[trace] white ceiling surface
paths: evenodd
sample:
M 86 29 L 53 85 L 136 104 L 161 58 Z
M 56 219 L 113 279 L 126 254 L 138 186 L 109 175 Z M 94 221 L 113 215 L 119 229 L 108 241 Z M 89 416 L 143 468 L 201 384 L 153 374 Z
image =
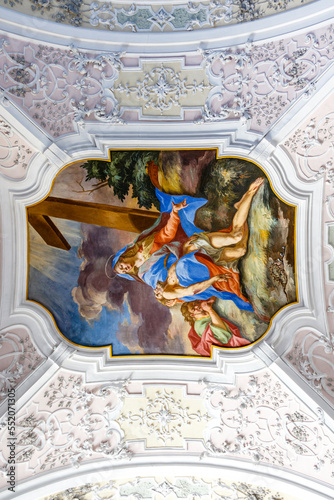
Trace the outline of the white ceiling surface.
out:
M 1 0 L 0 5 L 26 15 L 88 29 L 127 32 L 158 32 L 186 31 L 212 29 L 258 19 L 289 10 L 313 2 L 314 0 L 254 0 L 241 1 L 237 0 L 223 0 L 219 2 L 212 2 L 205 0 L 199 3 L 188 4 L 183 0 L 173 0 L 163 3 L 159 0 L 146 1 L 140 0 L 132 3 L 127 0 L 120 0 L 106 3 L 87 0 L 78 0 L 74 2 L 68 2 L 61 0 L 57 3 L 47 0 L 39 3 L 27 0 Z
M 301 87 L 288 85 L 277 92 L 288 94 L 291 88 L 295 93 L 267 124 L 256 128 L 247 113 L 222 114 L 195 123 L 188 117 L 194 108 L 205 117 L 204 102 L 196 106 L 184 104 L 178 116 L 139 112 L 139 104 L 129 110 L 138 112 L 134 121 L 122 118 L 122 108 L 115 120 L 99 120 L 87 111 L 73 126 L 73 130 L 56 136 L 34 118 L 27 103 L 12 95 L 6 87 L 2 92 L 0 132 L 2 149 L 0 181 L 1 269 L 1 342 L 12 353 L 11 364 L 0 372 L 5 390 L 7 382 L 16 387 L 18 420 L 35 413 L 45 422 L 57 413 L 41 406 L 45 388 L 62 376 L 67 380 L 71 373 L 80 378 L 83 393 L 89 394 L 107 386 L 118 403 L 105 432 L 117 429 L 119 440 L 108 457 L 95 445 L 84 443 L 83 437 L 78 437 L 78 453 L 71 442 L 69 456 L 80 456 L 79 467 L 56 460 L 54 469 L 41 467 L 48 454 L 56 456 L 60 448 L 59 433 L 51 438 L 42 422 L 35 425 L 35 436 L 28 444 L 36 449 L 33 458 L 24 458 L 18 466 L 18 480 L 15 497 L 3 481 L 1 498 L 37 499 L 87 482 L 97 484 L 111 479 L 125 482 L 136 477 L 185 478 L 221 479 L 266 487 L 281 494 L 283 498 L 333 498 L 334 444 L 333 396 L 331 381 L 334 376 L 334 353 L 332 317 L 332 294 L 334 287 L 328 276 L 328 265 L 333 259 L 333 249 L 328 242 L 328 229 L 334 222 L 331 201 L 334 196 L 331 164 L 334 67 L 330 47 L 322 52 L 318 45 L 332 40 L 305 38 L 306 34 L 322 33 L 329 38 L 334 9 L 330 1 L 317 1 L 291 11 L 239 25 L 180 33 L 119 33 L 95 32 L 36 19 L 2 8 L 0 30 L 17 47 L 42 43 L 63 50 L 79 49 L 98 56 L 105 51 L 121 51 L 124 58 L 135 55 L 137 68 L 145 72 L 144 60 L 161 65 L 204 55 L 199 49 L 214 49 L 221 53 L 246 54 L 250 43 L 265 46 L 283 40 L 298 49 L 297 37 L 304 38 L 305 45 L 312 43 L 318 59 L 310 57 L 313 73 Z M 270 331 L 258 344 L 235 354 L 215 350 L 211 360 L 159 357 L 133 357 L 111 360 L 107 349 L 76 349 L 60 337 L 49 314 L 36 304 L 26 301 L 27 256 L 27 227 L 25 207 L 46 196 L 57 173 L 68 163 L 89 157 L 107 158 L 109 148 L 138 148 L 218 147 L 220 154 L 239 156 L 258 162 L 268 175 L 277 194 L 286 201 L 297 206 L 297 272 L 299 303 L 286 308 L 274 318 Z M 186 401 L 194 393 L 198 405 L 204 404 L 210 417 L 199 438 L 185 436 L 183 445 L 177 449 L 164 445 L 149 447 L 144 435 L 130 436 L 117 419 L 128 398 L 144 397 L 151 384 L 164 389 L 181 388 Z M 254 419 L 255 444 L 245 435 L 250 424 L 243 419 L 237 432 L 231 431 L 225 449 L 214 446 L 213 430 L 226 428 L 223 412 L 234 411 L 246 419 L 244 399 L 251 383 L 258 389 L 258 410 L 266 409 L 262 421 Z M 269 386 L 260 381 L 265 374 L 272 384 L 278 384 L 280 404 L 265 396 Z M 198 60 L 196 68 L 207 74 L 215 94 L 220 83 L 210 76 L 210 67 Z M 216 411 L 209 398 L 216 393 L 222 397 L 224 411 Z M 297 411 L 304 416 L 294 425 L 300 430 L 291 434 L 290 422 Z M 0 409 L 4 424 L 2 438 L 4 443 L 7 402 L 3 399 Z M 270 443 L 281 457 L 280 462 L 265 452 Z M 231 492 L 229 498 L 251 498 L 250 493 Z M 114 80 L 127 71 L 118 64 Z M 303 353 L 293 359 L 291 349 Z M 73 406 L 79 395 L 73 391 Z M 27 359 L 19 358 L 23 348 Z M 237 401 L 238 409 L 231 406 Z

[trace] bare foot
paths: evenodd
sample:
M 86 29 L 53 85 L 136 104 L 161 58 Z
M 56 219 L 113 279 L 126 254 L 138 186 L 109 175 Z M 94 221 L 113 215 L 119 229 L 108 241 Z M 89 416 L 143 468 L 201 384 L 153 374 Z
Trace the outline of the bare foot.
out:
M 264 178 L 257 178 L 250 186 L 248 190 L 248 192 L 253 193 L 255 193 L 263 183 L 264 182 Z
M 237 210 L 239 209 L 241 204 L 246 196 L 246 195 L 250 193 L 250 194 L 254 195 L 262 184 L 263 184 L 264 180 L 264 178 L 257 178 L 250 186 L 248 190 L 242 197 L 239 201 L 234 204 L 234 206 Z

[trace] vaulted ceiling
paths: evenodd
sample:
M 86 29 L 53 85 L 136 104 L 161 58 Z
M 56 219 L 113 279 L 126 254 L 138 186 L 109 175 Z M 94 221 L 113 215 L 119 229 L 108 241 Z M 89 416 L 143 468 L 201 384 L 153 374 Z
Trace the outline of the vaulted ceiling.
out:
M 174 498 L 233 499 L 332 499 L 334 468 L 334 276 L 333 272 L 334 250 L 334 117 L 333 94 L 334 72 L 334 8 L 328 0 L 230 0 L 194 2 L 112 2 L 1 0 L 0 42 L 0 180 L 1 280 L 0 329 L 1 447 L 1 498 L 36 499 Z M 58 173 L 67 165 L 89 158 L 107 159 L 110 149 L 137 149 L 218 148 L 220 156 L 235 156 L 256 162 L 266 172 L 278 197 L 296 206 L 296 270 L 299 302 L 284 308 L 274 317 L 268 333 L 261 341 L 241 351 L 214 350 L 211 358 L 152 356 L 111 357 L 108 348 L 83 349 L 68 342 L 59 333 L 49 313 L 38 304 L 27 300 L 28 242 L 26 208 L 46 198 Z M 16 461 L 15 497 L 10 489 L 9 403 L 8 389 L 15 388 Z

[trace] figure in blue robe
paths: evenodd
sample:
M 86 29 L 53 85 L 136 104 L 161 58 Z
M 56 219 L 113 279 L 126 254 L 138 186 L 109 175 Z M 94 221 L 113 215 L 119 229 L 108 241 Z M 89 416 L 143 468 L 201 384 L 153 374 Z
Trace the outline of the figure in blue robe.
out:
M 194 223 L 195 216 L 198 209 L 208 202 L 206 199 L 182 195 L 171 195 L 161 192 L 156 187 L 156 195 L 160 202 L 161 215 L 158 221 L 150 228 L 139 235 L 132 245 L 128 245 L 117 252 L 113 260 L 113 269 L 123 255 L 124 255 L 138 243 L 145 241 L 152 235 L 156 234 L 167 224 L 175 205 L 184 203 L 186 206 L 178 211 L 179 225 L 174 239 L 163 244 L 146 259 L 138 268 L 135 274 L 126 272 L 126 266 L 124 266 L 125 272 L 116 271 L 120 277 L 131 280 L 136 280 L 144 282 L 154 289 L 159 281 L 165 281 L 167 277 L 167 272 L 170 266 L 178 260 L 182 255 L 183 244 L 187 241 L 190 236 L 203 232 L 203 230 L 197 227 Z

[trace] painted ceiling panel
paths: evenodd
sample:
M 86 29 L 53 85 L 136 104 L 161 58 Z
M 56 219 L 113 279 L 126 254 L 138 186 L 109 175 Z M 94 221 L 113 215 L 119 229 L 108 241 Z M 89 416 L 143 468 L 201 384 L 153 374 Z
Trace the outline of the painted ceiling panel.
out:
M 1 498 L 38 499 L 166 498 L 259 499 L 265 500 L 332 499 L 334 470 L 333 251 L 334 242 L 333 175 L 333 71 L 334 39 L 331 5 L 322 1 L 203 2 L 137 3 L 32 2 L 23 0 L 2 4 L 0 63 L 1 102 L 0 141 L 0 280 Z M 146 210 L 156 188 L 171 196 L 199 196 L 206 185 L 194 159 L 177 165 L 179 178 L 168 179 L 169 161 L 158 151 L 195 150 L 217 150 L 219 157 L 253 161 L 264 174 L 275 194 L 277 221 L 293 232 L 298 297 L 270 321 L 268 334 L 261 340 L 240 350 L 214 348 L 204 356 L 159 355 L 138 349 L 135 356 L 111 356 L 110 347 L 83 347 L 69 342 L 60 333 L 46 307 L 27 299 L 29 262 L 39 269 L 43 266 L 41 237 L 32 232 L 31 212 L 51 193 L 65 203 L 78 190 L 76 202 L 85 211 L 89 203 L 90 228 L 101 224 L 101 204 L 111 204 L 113 212 Z M 115 305 L 101 288 L 109 277 L 110 248 L 105 253 L 85 221 L 64 213 L 71 219 L 59 224 L 61 235 L 55 230 L 57 215 L 41 215 L 60 240 L 68 239 L 80 278 L 73 281 L 70 270 L 62 274 L 50 257 L 51 268 L 77 291 L 63 298 L 72 308 L 95 307 L 81 280 L 92 260 L 88 251 L 95 244 L 103 277 L 85 287 L 99 292 L 100 306 L 115 315 Z M 267 250 L 282 297 L 287 270 L 286 249 L 279 237 Z M 238 205 L 248 190 L 231 200 L 238 178 L 223 188 L 210 170 L 207 180 L 225 202 Z M 56 281 L 52 276 L 39 284 L 41 294 L 55 304 Z M 143 310 L 127 316 L 115 328 L 123 332 L 143 320 Z M 139 150 L 154 152 L 158 164 L 138 161 L 133 169 L 128 166 Z M 92 157 L 101 165 L 93 164 L 87 186 L 81 164 Z M 282 216 L 279 200 L 296 208 L 296 216 Z M 113 222 L 125 245 L 134 240 L 118 222 Z M 149 324 L 150 334 L 160 334 L 161 313 Z M 124 166 L 113 163 L 110 150 L 123 151 Z M 254 224 L 265 239 L 265 216 Z M 122 219 L 139 233 L 131 213 Z M 180 345 L 177 332 L 173 331 L 172 345 Z M 146 217 L 159 217 L 157 205 Z M 270 254 L 273 245 L 279 246 L 281 254 Z M 150 335 L 141 332 L 141 340 L 149 342 Z M 29 236 L 34 235 L 34 246 L 28 244 Z M 100 29 L 97 41 L 92 28 Z M 217 321 L 223 318 L 213 309 Z M 223 171 L 227 179 L 232 170 Z

